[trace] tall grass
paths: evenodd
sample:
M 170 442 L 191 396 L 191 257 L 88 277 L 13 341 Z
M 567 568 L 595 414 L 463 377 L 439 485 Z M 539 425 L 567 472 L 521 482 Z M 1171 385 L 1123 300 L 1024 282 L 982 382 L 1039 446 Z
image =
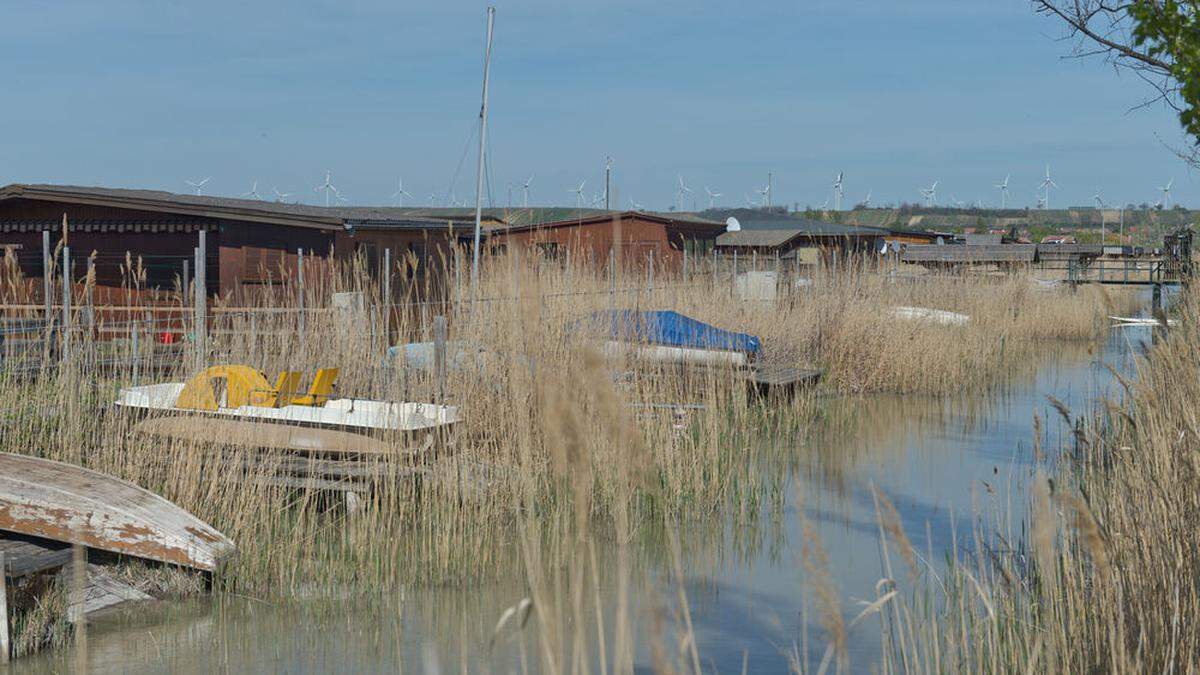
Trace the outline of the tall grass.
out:
M 1196 414 L 1200 395 L 1200 333 L 1196 329 L 1200 306 L 1194 293 L 1185 293 L 1180 308 L 1181 328 L 1146 351 L 1133 381 L 1123 380 L 1124 398 L 1105 402 L 1096 410 L 1072 410 L 1052 401 L 1075 433 L 1058 464 L 1051 464 L 1039 447 L 1039 463 L 1030 477 L 1028 526 L 1016 533 L 997 525 L 981 526 L 968 535 L 967 545 L 953 551 L 944 577 L 925 569 L 915 582 L 898 582 L 895 613 L 884 614 L 885 672 L 1194 672 L 1200 660 L 1200 534 L 1195 527 L 1200 511 L 1200 419 Z M 911 545 L 890 532 L 884 536 L 893 550 L 904 551 Z
M 403 451 L 419 439 L 395 439 L 396 453 L 372 459 L 384 477 L 357 513 L 347 513 L 327 492 L 278 488 L 213 463 L 213 443 L 147 437 L 134 431 L 132 419 L 109 406 L 118 388 L 129 383 L 133 369 L 106 367 L 92 356 L 132 347 L 75 336 L 72 359 L 62 368 L 27 377 L 0 377 L 1 399 L 13 402 L 4 419 L 4 450 L 76 462 L 134 481 L 189 509 L 236 540 L 240 555 L 217 581 L 224 590 L 267 597 L 339 593 L 375 593 L 409 584 L 464 586 L 489 578 L 516 578 L 527 585 L 540 630 L 534 657 L 552 672 L 589 670 L 597 658 L 620 672 L 631 669 L 636 638 L 629 613 L 630 571 L 639 555 L 678 577 L 694 524 L 733 521 L 752 532 L 764 504 L 783 504 L 788 469 L 795 460 L 790 440 L 816 413 L 823 393 L 893 392 L 942 395 L 996 386 L 1038 354 L 1042 340 L 1091 340 L 1103 331 L 1108 313 L 1127 310 L 1133 300 L 1085 290 L 1044 290 L 1021 275 L 1001 279 L 946 276 L 901 279 L 856 267 L 813 274 L 810 285 L 782 292 L 774 302 L 739 298 L 726 272 L 700 269 L 689 275 L 609 275 L 609 270 L 513 256 L 488 261 L 479 290 L 451 282 L 420 302 L 414 290 L 398 283 L 394 313 L 383 315 L 380 284 L 358 263 L 310 274 L 303 290 L 286 281 L 262 296 L 250 312 L 216 302 L 205 363 L 247 363 L 272 375 L 280 370 L 338 366 L 340 395 L 451 403 L 460 406 L 464 420 L 433 452 L 415 458 Z M 571 327 L 592 311 L 611 308 L 672 309 L 720 327 L 760 335 L 766 342 L 766 359 L 784 366 L 822 368 L 827 375 L 819 390 L 763 405 L 730 369 L 695 372 L 602 360 L 590 338 Z M 427 372 L 380 367 L 389 342 L 432 339 L 432 318 L 447 315 L 450 340 L 482 346 L 487 358 L 450 373 L 445 384 Z M 596 541 L 616 543 L 617 618 L 608 633 L 584 636 L 568 627 L 585 625 L 583 611 L 601 612 Z M 678 651 L 660 654 L 663 668 L 699 669 L 685 596 L 670 600 L 680 624 Z M 968 326 L 956 327 L 898 320 L 890 309 L 903 304 L 970 314 Z M 333 309 L 333 293 L 361 292 L 364 309 Z M 184 379 L 202 365 L 186 359 L 160 376 Z M 406 278 L 415 261 L 402 261 L 396 277 Z M 452 266 L 441 275 L 454 281 L 466 277 Z M 301 291 L 305 330 L 297 330 Z

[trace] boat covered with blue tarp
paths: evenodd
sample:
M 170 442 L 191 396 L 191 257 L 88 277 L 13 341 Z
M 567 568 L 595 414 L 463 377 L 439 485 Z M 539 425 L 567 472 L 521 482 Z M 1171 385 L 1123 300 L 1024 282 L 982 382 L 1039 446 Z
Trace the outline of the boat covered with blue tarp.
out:
M 673 311 L 606 310 L 594 313 L 588 318 L 579 323 L 598 337 L 607 340 L 695 349 L 728 351 L 741 353 L 752 359 L 757 358 L 762 350 L 761 338 L 753 335 L 724 330 Z

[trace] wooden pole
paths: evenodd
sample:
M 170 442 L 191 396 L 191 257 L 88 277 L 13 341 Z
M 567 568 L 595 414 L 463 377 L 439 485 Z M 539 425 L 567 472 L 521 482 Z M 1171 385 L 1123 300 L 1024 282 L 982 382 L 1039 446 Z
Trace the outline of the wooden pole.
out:
M 304 340 L 305 324 L 305 291 L 304 268 L 304 256 L 303 249 L 297 248 L 297 282 L 298 330 L 302 341 Z
M 43 292 L 44 292 L 44 321 L 48 339 L 52 324 L 52 300 L 53 294 L 52 290 L 51 269 L 50 234 L 49 230 L 43 230 L 42 235 Z
M 9 615 L 7 603 L 7 590 L 6 586 L 7 568 L 4 552 L 0 551 L 0 664 L 7 664 L 11 656 L 11 649 L 9 619 Z
M 383 265 L 384 271 L 382 280 L 383 306 L 382 329 L 385 345 L 390 347 L 390 329 L 391 307 L 392 296 L 391 293 L 391 252 L 390 248 L 385 248 Z
M 446 317 L 438 314 L 433 320 L 434 356 L 435 376 L 437 381 L 438 401 L 444 401 L 447 375 L 446 353 L 447 347 L 448 327 Z
M 207 269 L 206 230 L 199 230 L 199 245 L 195 251 L 195 286 L 194 327 L 196 347 L 197 369 L 203 368 L 207 357 L 207 310 L 206 306 L 207 298 Z
M 62 360 L 66 360 L 70 357 L 71 303 L 71 281 L 70 250 L 69 246 L 64 246 L 62 250 L 62 344 L 63 351 Z

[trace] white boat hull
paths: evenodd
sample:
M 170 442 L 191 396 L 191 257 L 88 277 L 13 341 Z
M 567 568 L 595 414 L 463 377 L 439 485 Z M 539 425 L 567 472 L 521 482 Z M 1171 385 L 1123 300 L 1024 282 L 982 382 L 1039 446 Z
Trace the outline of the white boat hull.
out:
M 289 405 L 276 408 L 255 406 L 245 406 L 204 411 L 204 415 L 245 420 L 295 424 L 361 431 L 391 431 L 408 432 L 428 430 L 459 422 L 458 407 L 423 403 L 378 401 L 358 399 L 340 398 L 331 399 L 322 406 Z M 151 411 L 196 413 L 198 411 L 181 411 L 174 405 L 186 383 L 166 383 L 122 388 L 115 403 L 125 408 Z

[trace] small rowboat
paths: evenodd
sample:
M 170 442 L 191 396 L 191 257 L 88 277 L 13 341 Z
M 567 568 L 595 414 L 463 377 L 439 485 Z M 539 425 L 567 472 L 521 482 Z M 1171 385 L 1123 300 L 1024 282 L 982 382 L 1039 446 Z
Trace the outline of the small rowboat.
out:
M 224 535 L 182 508 L 134 484 L 82 467 L 50 460 L 9 453 L 0 453 L 0 530 L 85 546 L 91 548 L 207 571 L 215 571 L 236 552 L 234 544 Z

